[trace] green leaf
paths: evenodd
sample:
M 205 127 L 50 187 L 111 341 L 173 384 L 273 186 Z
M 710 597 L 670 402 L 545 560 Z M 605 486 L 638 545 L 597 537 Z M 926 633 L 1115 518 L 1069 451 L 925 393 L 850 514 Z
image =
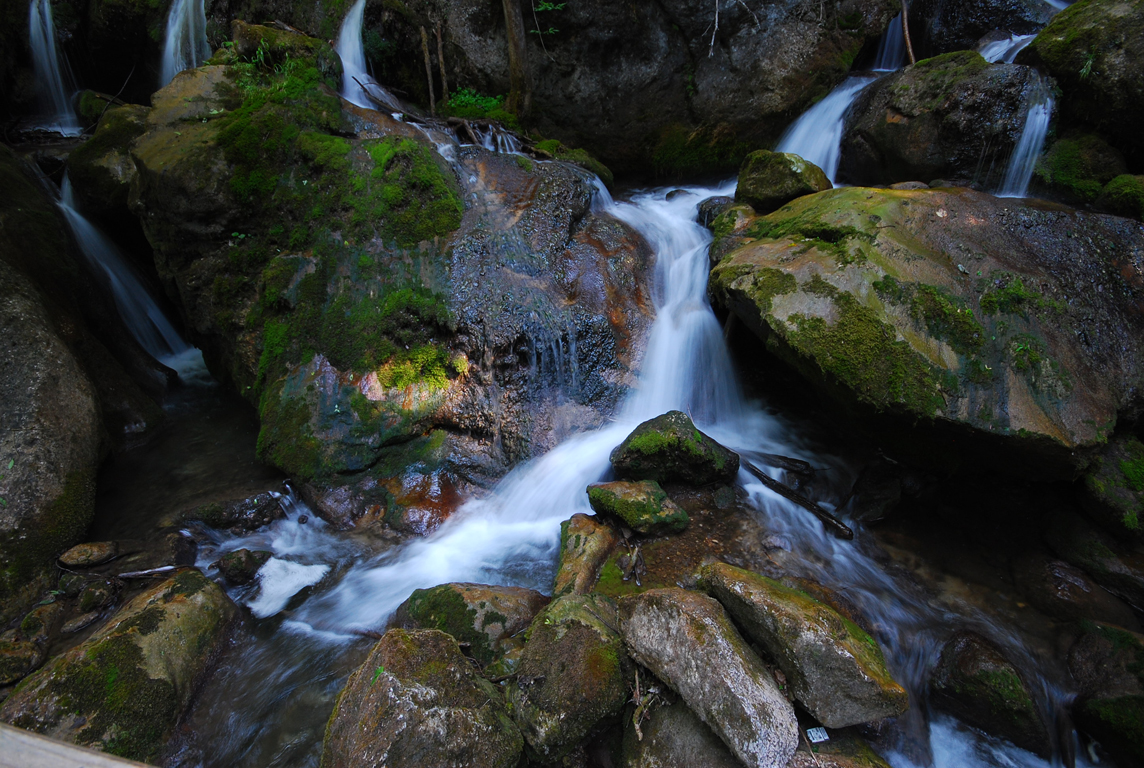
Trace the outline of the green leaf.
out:
M 375 684 L 380 677 L 385 671 L 384 666 L 379 666 L 375 672 L 371 681 L 371 684 Z
M 12 469 L 14 465 L 14 459 L 8 462 L 7 469 Z

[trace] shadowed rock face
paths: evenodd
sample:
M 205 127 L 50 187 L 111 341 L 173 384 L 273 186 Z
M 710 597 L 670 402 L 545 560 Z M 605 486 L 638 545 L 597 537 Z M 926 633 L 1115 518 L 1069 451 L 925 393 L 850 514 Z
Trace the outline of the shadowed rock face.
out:
M 1144 229 L 1139 223 L 1028 201 L 1003 200 L 968 190 L 882 190 L 849 188 L 803 197 L 767 217 L 755 218 L 738 206 L 717 219 L 714 252 L 722 258 L 711 274 L 712 297 L 738 315 L 774 352 L 855 413 L 912 414 L 923 425 L 958 428 L 976 440 L 974 455 L 980 459 L 1004 448 L 1006 466 L 1032 472 L 1077 471 L 1122 416 L 1137 413 L 1144 362 L 1142 355 Z M 925 430 L 911 429 L 912 456 L 930 459 Z M 944 461 L 966 461 L 968 454 L 933 443 Z
M 1140 765 L 1144 760 L 1144 748 L 1140 745 L 1141 730 L 1144 726 L 1144 637 L 1116 627 L 1098 624 L 1090 627 L 1076 642 L 1069 653 L 1069 668 L 1081 694 L 1073 710 L 1078 729 L 1097 740 L 1119 765 Z
M 620 600 L 621 631 L 631 656 L 678 692 L 685 703 L 719 736 L 746 766 L 785 767 L 798 744 L 798 728 L 793 708 L 779 690 L 769 672 L 741 638 L 718 602 L 705 595 L 676 588 L 652 590 Z
M 914 0 L 909 6 L 911 38 L 919 59 L 955 51 L 973 50 L 984 36 L 995 31 L 1023 35 L 1037 32 L 1049 21 L 1055 11 L 1052 6 L 1042 0 Z

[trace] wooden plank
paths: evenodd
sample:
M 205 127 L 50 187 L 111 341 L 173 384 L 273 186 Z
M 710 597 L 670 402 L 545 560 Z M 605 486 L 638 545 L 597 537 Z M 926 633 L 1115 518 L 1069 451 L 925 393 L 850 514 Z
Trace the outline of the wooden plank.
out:
M 0 768 L 153 768 L 144 764 L 54 740 L 41 735 L 0 723 Z

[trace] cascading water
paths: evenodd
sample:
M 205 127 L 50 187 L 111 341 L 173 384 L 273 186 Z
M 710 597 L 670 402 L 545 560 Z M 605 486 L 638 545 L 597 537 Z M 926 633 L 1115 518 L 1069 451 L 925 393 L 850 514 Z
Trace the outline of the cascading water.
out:
M 1028 101 L 1030 105 L 1023 130 L 1010 158 L 1005 177 L 997 193 L 998 197 L 1025 197 L 1050 124 L 1054 102 L 1052 91 L 1044 77 L 1036 72 L 1036 81 L 1031 87 Z
M 174 0 L 169 11 L 166 28 L 166 34 L 161 64 L 160 87 L 167 85 L 179 72 L 200 66 L 211 54 L 206 35 L 206 21 L 204 0 Z
M 881 37 L 874 64 L 872 69 L 877 72 L 891 72 L 900 69 L 906 62 L 907 52 L 901 14 L 900 13 L 894 17 Z
M 94 270 L 105 279 L 118 311 L 127 328 L 146 351 L 158 360 L 176 362 L 190 352 L 199 353 L 191 348 L 172 325 L 113 242 L 77 211 L 70 180 L 65 174 L 61 189 L 59 206 L 67 221 L 79 246 Z
M 576 435 L 546 454 L 512 471 L 488 496 L 469 500 L 431 536 L 381 551 L 330 531 L 289 495 L 284 499 L 288 518 L 243 538 L 212 530 L 200 551 L 199 564 L 204 568 L 222 553 L 242 547 L 271 550 L 279 565 L 259 574 L 259 584 L 230 592 L 262 618 L 242 656 L 224 662 L 198 711 L 242 709 L 242 718 L 228 717 L 209 744 L 198 744 L 211 765 L 262 765 L 316 761 L 323 727 L 342 679 L 359 663 L 365 649 L 358 635 L 377 631 L 412 590 L 457 580 L 550 589 L 560 523 L 576 512 L 590 513 L 584 487 L 607 474 L 611 450 L 640 422 L 672 409 L 687 410 L 709 435 L 748 457 L 764 452 L 785 454 L 825 466 L 832 460 L 809 452 L 776 418 L 742 397 L 720 327 L 706 300 L 708 232 L 695 222 L 696 204 L 707 196 L 731 194 L 733 186 L 639 193 L 628 202 L 613 203 L 601 184 L 594 206 L 638 228 L 656 251 L 655 320 L 650 333 L 638 383 L 609 427 Z M 939 601 L 896 580 L 869 553 L 872 538 L 858 525 L 853 543 L 836 539 L 805 511 L 767 489 L 744 471 L 739 478 L 767 531 L 786 541 L 791 555 L 786 567 L 847 595 L 870 620 L 895 675 L 911 692 L 912 714 L 898 720 L 904 748 L 888 756 L 895 767 L 980 768 L 999 765 L 1045 768 L 1050 764 L 1011 745 L 973 732 L 948 719 L 924 717 L 924 684 L 952 627 L 969 625 L 1006 647 L 1041 684 L 1042 709 L 1051 712 L 1064 693 L 1039 676 L 1037 663 L 1016 638 L 967 605 Z
M 1017 55 L 1035 39 L 1035 34 L 1028 35 L 1011 35 L 1004 39 L 990 42 L 981 46 L 979 52 L 986 61 L 992 63 L 1013 63 Z
M 400 101 L 368 74 L 365 57 L 362 31 L 364 22 L 365 0 L 356 0 L 342 23 L 336 45 L 336 50 L 343 64 L 343 80 L 341 96 L 357 106 L 371 109 L 376 108 L 378 101 L 396 112 L 404 111 Z
M 841 143 L 845 114 L 863 89 L 875 79 L 869 75 L 857 74 L 850 77 L 796 120 L 780 138 L 776 151 L 796 154 L 820 167 L 832 183 L 836 183 L 841 154 Z
M 71 96 L 74 91 L 73 78 L 65 60 L 61 61 L 61 57 L 56 44 L 55 31 L 50 0 L 32 0 L 29 9 L 29 36 L 37 93 L 49 122 L 42 127 L 68 135 L 78 135 L 82 130 L 72 105 Z

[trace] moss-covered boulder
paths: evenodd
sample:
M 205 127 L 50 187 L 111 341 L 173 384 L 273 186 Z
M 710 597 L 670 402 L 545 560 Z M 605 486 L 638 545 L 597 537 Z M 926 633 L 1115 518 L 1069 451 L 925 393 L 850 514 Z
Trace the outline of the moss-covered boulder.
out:
M 1033 698 L 1028 684 L 1017 669 L 994 643 L 972 632 L 958 632 L 943 648 L 939 663 L 930 680 L 930 700 L 934 707 L 951 714 L 968 724 L 1006 739 L 1047 759 L 1052 753 L 1052 738 Z
M 667 701 L 664 695 L 670 695 L 663 684 L 653 679 L 640 679 L 643 689 L 656 688 L 660 698 L 653 700 L 637 723 L 636 717 L 625 723 L 620 766 L 624 768 L 664 768 L 668 766 L 703 766 L 707 768 L 742 768 L 743 764 L 717 735 L 681 700 Z
M 905 190 L 846 188 L 804 197 L 765 217 L 752 217 L 736 206 L 717 220 L 715 249 L 724 255 L 711 274 L 709 289 L 715 302 L 731 310 L 778 356 L 887 440 L 909 441 L 909 456 L 948 468 L 971 460 L 1042 476 L 1077 473 L 1111 432 L 1121 414 L 1131 412 L 1144 368 L 1144 321 L 1134 309 L 1144 292 L 1126 255 L 1144 249 L 1144 228 L 1134 222 L 1032 202 L 1002 200 L 966 189 Z
M 449 583 L 426 589 L 418 589 L 398 607 L 391 624 L 401 628 L 436 629 L 447 633 L 460 642 L 468 645 L 468 653 L 483 666 L 487 666 L 508 651 L 522 645 L 522 639 L 518 637 L 529 626 L 537 612 L 548 603 L 548 598 L 536 591 L 524 588 L 461 583 Z
M 8 686 L 19 681 L 41 666 L 47 658 L 47 652 L 43 644 L 20 637 L 18 630 L 10 630 L 0 636 L 0 685 Z
M 1085 476 L 1082 500 L 1089 515 L 1107 530 L 1116 536 L 1144 540 L 1144 444 L 1133 435 L 1114 437 L 1095 459 Z
M 797 155 L 763 150 L 758 150 L 748 155 L 739 169 L 735 200 L 750 205 L 757 213 L 764 214 L 772 212 L 788 202 L 801 196 L 833 188 L 832 184 L 822 169 Z
M 697 429 L 689 416 L 679 411 L 671 411 L 640 424 L 612 453 L 610 459 L 613 469 L 620 478 L 631 480 L 650 480 L 661 484 L 680 483 L 695 485 L 732 482 L 738 473 L 740 457 Z
M 685 529 L 689 522 L 688 514 L 673 502 L 654 480 L 638 481 L 616 481 L 589 485 L 587 489 L 590 504 L 596 513 L 614 516 L 635 532 L 646 535 L 679 532 Z
M 321 760 L 322 768 L 417 768 L 430 765 L 453 765 L 480 768 L 514 768 L 521 756 L 522 736 L 506 710 L 501 690 L 483 679 L 450 636 L 440 631 L 391 629 L 373 648 L 361 666 L 351 675 L 339 695 L 327 726 Z
M 102 541 L 100 542 L 87 542 L 72 547 L 60 555 L 59 559 L 61 564 L 70 568 L 88 568 L 102 564 L 118 556 L 118 544 L 114 541 Z
M 68 173 L 75 189 L 80 207 L 86 214 L 99 216 L 126 210 L 131 185 L 136 175 L 135 165 L 128 151 L 132 141 L 146 131 L 148 108 L 138 105 L 112 106 L 102 114 L 94 134 L 68 156 Z
M 232 586 L 239 586 L 247 584 L 254 580 L 259 570 L 272 556 L 271 552 L 263 550 L 251 550 L 243 548 L 226 553 L 215 564 L 226 583 Z
M 971 180 L 985 188 L 995 188 L 1003 180 L 1007 161 L 1025 125 L 1028 108 L 1043 90 L 1040 76 L 1030 67 L 1008 64 L 990 65 L 976 52 L 960 51 L 921 61 L 867 86 L 847 113 L 841 147 L 839 178 L 852 184 L 890 184 L 896 182 L 950 178 Z
M 1081 516 L 1067 512 L 1058 512 L 1048 519 L 1042 537 L 1058 556 L 1089 574 L 1096 582 L 1124 600 L 1139 611 L 1144 610 L 1144 553 L 1123 535 L 1112 536 L 1098 529 Z
M 1098 200 L 1109 181 L 1126 173 L 1127 168 L 1122 154 L 1097 135 L 1089 133 L 1073 133 L 1052 143 L 1036 165 L 1032 188 L 1036 193 L 1073 204 L 1088 204 Z
M 786 676 L 795 699 L 826 727 L 839 728 L 898 716 L 909 708 L 908 694 L 888 672 L 880 647 L 865 631 L 830 607 L 800 591 L 786 587 L 772 579 L 722 563 L 705 566 L 701 573 L 700 586 L 720 602 L 743 629 L 749 639 L 759 644 L 775 660 Z
M 1099 743 L 1101 750 L 1109 754 L 1117 765 L 1132 766 L 1144 765 L 1144 657 L 1144 637 L 1118 627 L 1088 623 L 1085 631 L 1069 651 L 1069 668 L 1080 692 L 1073 706 L 1073 716 L 1078 728 Z
M 951 52 L 973 50 L 982 38 L 992 32 L 1001 31 L 1011 34 L 1026 35 L 1040 31 L 1055 13 L 1053 6 L 1041 0 L 914 0 L 909 7 L 910 32 L 913 45 L 919 56 L 926 57 Z
M 798 745 L 799 731 L 793 708 L 780 691 L 770 673 L 740 635 L 719 603 L 709 596 L 677 588 L 654 589 L 620 600 L 621 632 L 631 656 L 676 691 L 695 714 L 716 734 L 745 765 L 753 767 L 785 768 Z
M 275 492 L 266 491 L 249 497 L 208 502 L 181 512 L 177 516 L 178 521 L 198 521 L 217 529 L 234 529 L 244 531 L 252 531 L 285 517 L 280 501 L 281 495 Z
M 609 525 L 599 519 L 583 514 L 577 514 L 561 524 L 561 533 L 559 559 L 553 587 L 553 598 L 568 594 L 586 594 L 592 590 L 600 576 L 600 569 L 620 540 L 618 533 Z
M 188 705 L 198 679 L 206 669 L 236 609 L 219 586 L 194 569 L 189 569 L 133 598 L 110 623 L 80 645 L 52 660 L 46 667 L 23 681 L 0 708 L 0 721 L 135 760 L 156 762 L 178 719 Z
M 1021 62 L 1039 66 L 1055 79 L 1062 93 L 1059 105 L 1060 117 L 1065 125 L 1085 126 L 1100 132 L 1129 157 L 1130 164 L 1136 166 L 1144 162 L 1137 127 L 1144 118 L 1144 4 L 1138 0 L 1086 0 L 1072 4 L 1056 16 L 1017 58 Z
M 1124 174 L 1114 178 L 1104 187 L 1096 202 L 1097 207 L 1117 215 L 1128 217 L 1144 221 L 1144 175 L 1134 175 Z
M 560 596 L 536 616 L 526 634 L 526 642 L 515 681 L 509 684 L 507 693 L 515 719 L 531 751 L 544 763 L 559 762 L 601 723 L 617 717 L 630 696 L 629 685 L 634 669 L 624 650 L 615 603 L 607 597 L 590 594 Z

